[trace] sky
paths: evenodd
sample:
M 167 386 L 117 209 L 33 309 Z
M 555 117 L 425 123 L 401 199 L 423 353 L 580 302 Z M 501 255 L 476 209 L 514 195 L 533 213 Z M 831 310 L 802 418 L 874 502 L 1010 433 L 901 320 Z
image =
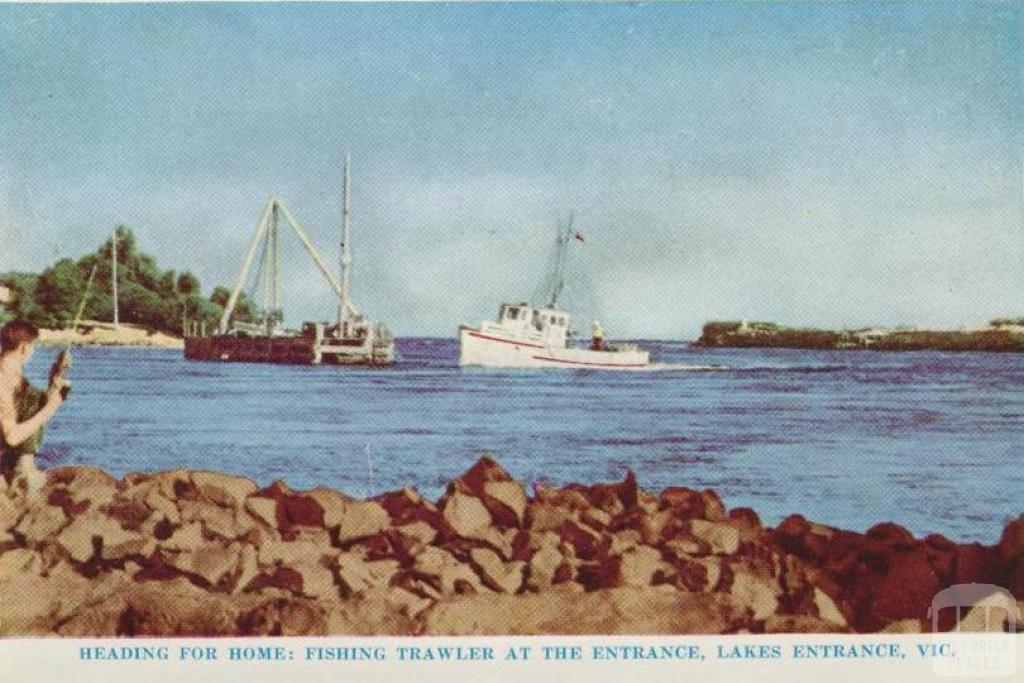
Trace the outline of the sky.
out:
M 565 302 L 581 331 L 599 317 L 610 337 L 694 338 L 707 319 L 746 319 L 825 327 L 896 325 L 957 327 L 1024 313 L 1024 12 L 1017 2 L 807 3 L 577 4 L 381 4 L 0 5 L 0 270 L 33 270 L 98 247 L 116 224 L 127 224 L 162 267 L 193 271 L 207 288 L 232 282 L 263 205 L 272 194 L 283 200 L 331 264 L 337 264 L 343 158 L 352 152 L 353 297 L 358 305 L 400 335 L 454 335 L 458 325 L 492 317 L 501 301 L 529 299 L 544 278 L 557 228 L 571 213 L 586 242 L 571 245 Z M 295 239 L 284 239 L 284 302 L 288 323 L 331 317 L 332 295 Z

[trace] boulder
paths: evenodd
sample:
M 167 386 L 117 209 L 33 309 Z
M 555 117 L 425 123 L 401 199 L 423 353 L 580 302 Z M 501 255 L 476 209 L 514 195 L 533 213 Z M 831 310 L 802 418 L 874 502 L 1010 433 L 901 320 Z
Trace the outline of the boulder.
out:
M 760 621 L 766 619 L 778 610 L 779 602 L 777 597 L 778 587 L 762 577 L 750 571 L 734 566 L 732 585 L 729 592 L 737 604 L 747 608 L 751 611 L 754 619 Z
M 271 528 L 277 528 L 277 503 L 275 499 L 260 497 L 248 497 L 244 504 L 246 510 L 255 517 Z
M 195 550 L 189 550 L 177 553 L 169 553 L 166 562 L 183 573 L 200 578 L 207 586 L 215 587 L 219 585 L 223 579 L 235 570 L 239 563 L 241 548 L 240 544 L 235 543 L 224 545 L 214 542 L 210 542 Z
M 545 546 L 535 552 L 529 560 L 529 587 L 540 590 L 552 586 L 557 570 L 564 560 L 557 547 Z
M 206 471 L 192 471 L 191 480 L 198 488 L 201 496 L 212 503 L 226 507 L 241 507 L 249 496 L 256 492 L 258 487 L 253 481 L 247 478 Z
M 651 586 L 658 572 L 665 574 L 672 569 L 671 565 L 667 565 L 662 560 L 660 551 L 648 546 L 639 546 L 622 554 L 619 572 L 621 585 L 642 587 Z
M 488 540 L 493 537 L 491 525 L 492 521 L 491 515 L 480 499 L 463 493 L 456 492 L 445 501 L 442 512 L 444 520 L 448 525 L 458 536 L 468 539 Z
M 685 634 L 733 632 L 744 618 L 728 598 L 716 595 L 689 595 L 676 592 L 628 587 L 587 593 L 551 591 L 539 594 L 462 596 L 444 598 L 426 612 L 422 633 L 426 635 L 590 635 L 594 634 L 623 635 Z
M 28 543 L 33 544 L 44 542 L 55 536 L 69 521 L 62 508 L 48 505 L 38 505 L 29 508 L 28 512 L 21 518 L 15 529 L 18 534 L 24 537 Z
M 713 554 L 724 555 L 734 555 L 739 548 L 740 536 L 739 531 L 734 527 L 726 523 L 705 521 L 698 518 L 690 521 L 690 531 L 694 537 L 708 544 Z
M 320 636 L 328 634 L 328 618 L 324 607 L 308 599 L 291 596 L 280 596 L 267 599 L 261 604 L 243 613 L 237 617 L 238 630 L 245 636 Z
M 470 550 L 470 558 L 482 581 L 485 585 L 495 591 L 505 593 L 514 593 L 518 592 L 523 582 L 523 569 L 526 563 L 522 562 L 511 562 L 506 564 L 493 549 L 477 547 Z
M 391 519 L 386 510 L 379 503 L 371 501 L 349 502 L 346 506 L 333 508 L 329 517 L 325 514 L 325 522 L 328 526 L 337 528 L 337 536 L 339 544 L 344 544 L 359 539 L 374 535 L 391 527 Z
M 524 524 L 527 502 L 527 497 L 521 484 L 513 481 L 488 481 L 483 484 L 482 491 L 482 498 L 489 509 L 496 518 L 508 516 L 495 509 L 500 506 L 511 513 L 515 523 L 506 525 L 520 527 Z

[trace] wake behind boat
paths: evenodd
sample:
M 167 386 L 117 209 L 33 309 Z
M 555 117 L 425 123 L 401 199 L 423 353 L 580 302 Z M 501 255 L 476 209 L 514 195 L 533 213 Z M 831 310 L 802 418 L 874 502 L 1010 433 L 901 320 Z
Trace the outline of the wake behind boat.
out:
M 496 321 L 483 321 L 479 327 L 459 326 L 459 365 L 463 367 L 520 368 L 560 367 L 565 368 L 620 370 L 639 370 L 650 366 L 649 352 L 631 344 L 609 344 L 604 341 L 604 331 L 596 321 L 589 346 L 571 345 L 572 335 L 569 314 L 557 307 L 557 300 L 564 286 L 564 272 L 568 247 L 572 239 L 582 240 L 582 236 L 574 230 L 571 217 L 567 228 L 558 235 L 554 274 L 547 306 L 534 306 L 526 302 L 501 304 Z

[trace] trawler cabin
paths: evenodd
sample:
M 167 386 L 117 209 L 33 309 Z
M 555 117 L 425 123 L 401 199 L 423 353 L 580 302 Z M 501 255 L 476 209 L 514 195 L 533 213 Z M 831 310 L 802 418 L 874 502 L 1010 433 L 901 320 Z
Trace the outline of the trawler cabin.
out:
M 533 307 L 526 303 L 503 304 L 499 310 L 498 321 L 493 331 L 510 336 L 540 341 L 548 345 L 566 346 L 569 334 L 569 317 L 567 313 L 553 309 Z

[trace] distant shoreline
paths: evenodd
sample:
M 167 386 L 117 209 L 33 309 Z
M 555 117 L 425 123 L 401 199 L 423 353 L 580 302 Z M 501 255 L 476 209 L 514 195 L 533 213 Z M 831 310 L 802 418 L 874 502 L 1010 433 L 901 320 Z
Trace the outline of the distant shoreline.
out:
M 790 328 L 771 322 L 712 321 L 704 325 L 701 336 L 693 345 L 702 348 L 780 348 L 828 350 L 920 351 L 925 350 L 967 352 L 1024 352 L 1024 321 L 1019 320 L 998 320 L 987 326 L 970 329 L 944 330 L 871 328 L 838 331 L 809 328 Z
M 182 349 L 184 345 L 183 339 L 157 331 L 152 332 L 144 328 L 124 323 L 116 328 L 112 323 L 93 321 L 84 321 L 75 329 L 40 329 L 39 343 L 44 346 L 57 346 L 67 344 L 82 346 L 101 346 L 176 349 Z

